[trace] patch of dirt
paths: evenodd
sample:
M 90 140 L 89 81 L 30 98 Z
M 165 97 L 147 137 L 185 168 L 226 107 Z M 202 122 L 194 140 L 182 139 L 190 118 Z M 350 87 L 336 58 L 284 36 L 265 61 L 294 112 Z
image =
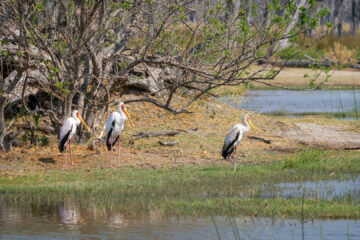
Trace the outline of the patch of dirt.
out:
M 321 146 L 325 148 L 334 149 L 360 149 L 360 134 L 358 133 L 346 131 L 342 131 L 342 128 L 335 126 L 324 126 L 313 123 L 295 123 L 296 127 L 294 128 L 289 128 L 279 134 L 281 137 L 293 139 L 308 145 L 314 145 Z

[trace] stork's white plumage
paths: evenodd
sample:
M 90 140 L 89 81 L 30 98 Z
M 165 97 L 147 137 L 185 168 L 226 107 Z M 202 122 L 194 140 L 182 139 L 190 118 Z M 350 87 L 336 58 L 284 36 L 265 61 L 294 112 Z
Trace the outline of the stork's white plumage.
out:
M 244 136 L 244 133 L 249 131 L 253 127 L 252 123 L 248 114 L 244 114 L 243 119 L 242 118 L 244 125 L 240 124 L 237 124 L 233 126 L 233 127 L 227 135 L 224 141 L 224 144 L 222 150 L 222 155 L 224 159 L 228 159 L 233 152 L 233 159 L 234 171 L 236 171 L 236 151 L 237 147 L 240 143 Z
M 88 128 L 88 127 L 84 121 L 79 114 L 80 113 L 76 110 L 72 112 L 72 116 L 68 118 L 67 119 L 63 125 L 60 131 L 60 135 L 58 149 L 59 147 L 60 152 L 63 152 L 65 149 L 65 156 L 64 167 L 66 167 L 66 157 L 67 147 L 69 146 L 70 153 L 71 157 L 71 164 L 75 166 L 75 164 L 72 157 L 72 151 L 71 146 L 72 138 L 76 133 L 77 126 L 79 126 L 81 122 Z
M 112 165 L 112 148 L 117 141 L 118 143 L 118 155 L 117 166 L 120 167 L 119 163 L 120 149 L 120 136 L 124 127 L 125 123 L 125 122 L 128 118 L 132 126 L 134 124 L 133 123 L 128 113 L 124 103 L 120 102 L 118 106 L 117 111 L 112 113 L 106 123 L 106 143 L 107 147 L 110 152 L 110 167 L 114 167 Z

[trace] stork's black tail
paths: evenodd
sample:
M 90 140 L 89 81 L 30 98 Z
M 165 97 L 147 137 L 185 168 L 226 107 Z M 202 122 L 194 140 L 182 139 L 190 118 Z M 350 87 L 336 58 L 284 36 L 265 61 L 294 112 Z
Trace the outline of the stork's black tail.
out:
M 60 152 L 63 152 L 65 150 L 65 146 L 68 140 L 70 134 L 72 130 L 72 127 L 68 132 L 59 142 L 58 148 Z
M 222 150 L 222 155 L 225 160 L 229 158 L 229 156 L 233 153 L 234 149 L 233 145 L 226 146 L 225 143 Z
M 110 141 L 110 137 L 113 130 L 112 128 L 111 128 L 107 136 L 106 141 L 106 145 L 109 152 L 111 150 L 111 146 L 115 146 L 114 145 L 118 140 L 119 136 L 117 136 L 115 140 L 111 145 Z

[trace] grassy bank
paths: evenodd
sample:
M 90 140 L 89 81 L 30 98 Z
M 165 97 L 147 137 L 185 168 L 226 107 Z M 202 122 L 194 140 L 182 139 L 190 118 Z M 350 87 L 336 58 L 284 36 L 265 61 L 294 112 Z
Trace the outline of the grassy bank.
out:
M 265 113 L 266 115 L 275 116 L 283 116 L 287 117 L 290 116 L 298 117 L 311 116 L 315 116 L 327 118 L 336 118 L 340 119 L 345 118 L 351 118 L 355 120 L 358 120 L 360 116 L 358 111 L 340 112 L 309 112 L 293 113 L 285 111 L 275 111 L 273 112 Z
M 345 194 L 339 198 L 332 199 L 296 198 L 289 199 L 278 197 L 265 197 L 268 191 L 274 190 L 273 185 L 277 183 L 326 179 L 339 179 L 360 174 L 360 160 L 353 152 L 339 151 L 325 151 L 308 149 L 288 156 L 282 161 L 274 161 L 267 165 L 248 164 L 240 164 L 238 172 L 233 172 L 231 166 L 190 167 L 175 169 L 151 170 L 135 168 L 80 170 L 65 171 L 57 170 L 24 176 L 0 176 L 0 198 L 8 204 L 19 206 L 28 206 L 41 208 L 50 207 L 60 201 L 68 201 L 73 202 L 82 208 L 94 207 L 107 210 L 118 209 L 128 215 L 140 215 L 155 211 L 161 216 L 174 215 L 227 215 L 230 208 L 234 215 L 264 216 L 277 217 L 299 217 L 302 212 L 308 217 L 355 218 L 360 216 L 360 200 L 355 193 Z

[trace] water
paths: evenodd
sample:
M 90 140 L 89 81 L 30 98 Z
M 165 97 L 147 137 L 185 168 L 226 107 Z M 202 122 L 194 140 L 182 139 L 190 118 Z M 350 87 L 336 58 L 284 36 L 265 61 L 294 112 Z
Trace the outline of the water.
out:
M 290 198 L 302 198 L 303 194 L 307 198 L 330 200 L 337 199 L 343 200 L 345 198 L 350 198 L 353 200 L 360 201 L 360 176 L 352 178 L 341 180 L 324 180 L 314 181 L 292 182 L 287 182 L 271 185 L 266 183 L 263 187 L 263 192 L 260 196 L 268 198 L 280 197 L 289 199 Z
M 191 217 L 181 217 L 157 218 L 155 213 L 140 219 L 134 219 L 128 218 L 119 212 L 99 212 L 93 209 L 81 210 L 70 204 L 59 204 L 54 211 L 40 212 L 29 209 L 20 209 L 2 205 L 0 209 L 0 239 L 20 239 L 24 240 L 31 239 L 43 240 L 48 239 L 161 239 L 199 239 L 218 239 L 215 227 L 210 217 L 195 218 Z M 290 219 L 277 220 L 269 218 L 260 218 L 240 217 L 234 219 L 240 239 L 302 239 L 302 228 L 300 220 Z M 339 219 L 339 220 L 309 220 L 304 222 L 304 233 L 305 239 L 347 239 L 348 235 L 352 239 L 360 239 L 360 221 Z M 221 239 L 235 239 L 234 230 L 227 217 L 218 216 L 214 218 L 217 225 Z
M 220 100 L 238 108 L 264 113 L 283 112 L 290 115 L 297 113 L 327 113 L 331 112 L 334 113 L 353 112 L 355 108 L 354 95 L 358 105 L 360 102 L 360 90 L 328 90 L 306 91 L 271 90 L 249 90 L 244 97 L 226 97 L 220 98 Z
M 72 200 L 53 202 L 34 202 L 34 204 L 21 207 L 11 205 L 0 199 L 0 239 L 101 239 L 217 239 L 217 232 L 211 217 L 171 217 L 163 218 L 161 214 L 154 210 L 140 218 L 136 218 L 128 216 L 119 211 L 112 210 L 99 210 L 91 203 L 84 208 Z M 262 192 L 258 197 L 269 198 L 275 197 L 292 198 L 302 198 L 305 187 L 305 198 L 326 199 L 340 199 L 344 196 L 350 196 L 356 205 L 360 199 L 360 176 L 338 180 L 327 180 L 277 183 L 263 185 Z M 236 227 L 241 239 L 302 239 L 302 228 L 300 219 L 276 219 L 256 217 L 235 217 Z M 360 221 L 339 219 L 335 220 L 325 220 L 317 219 L 304 221 L 305 239 L 347 239 L 349 235 L 351 239 L 360 239 Z M 219 216 L 214 218 L 218 227 L 221 239 L 235 239 L 232 225 L 227 217 Z

